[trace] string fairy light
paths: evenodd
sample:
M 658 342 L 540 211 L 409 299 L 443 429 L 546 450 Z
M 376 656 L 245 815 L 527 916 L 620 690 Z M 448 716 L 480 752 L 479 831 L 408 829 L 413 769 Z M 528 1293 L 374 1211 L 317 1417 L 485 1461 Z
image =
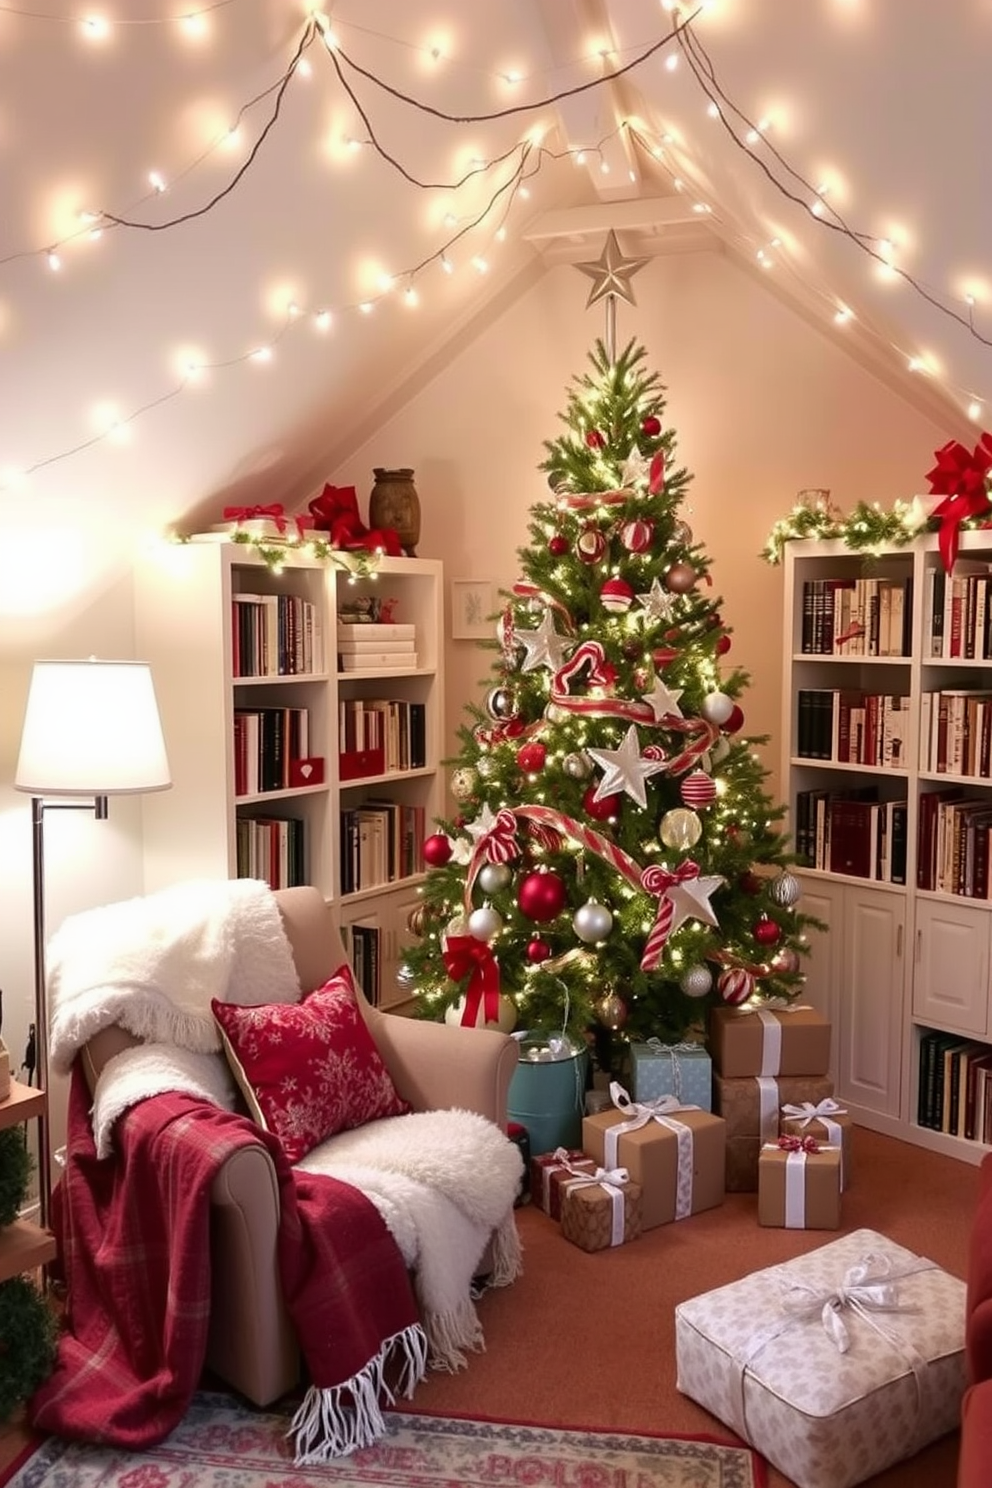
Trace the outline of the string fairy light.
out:
M 10 15 L 25 20 L 58 24 L 78 28 L 81 24 L 85 27 L 113 30 L 131 27 L 174 26 L 177 22 L 185 25 L 233 5 L 243 4 L 245 0 L 205 0 L 201 4 L 193 5 L 190 10 L 178 15 L 174 13 L 148 17 L 115 17 L 111 19 L 95 15 L 84 17 L 81 23 L 79 17 L 7 4 L 0 4 L 0 14 Z

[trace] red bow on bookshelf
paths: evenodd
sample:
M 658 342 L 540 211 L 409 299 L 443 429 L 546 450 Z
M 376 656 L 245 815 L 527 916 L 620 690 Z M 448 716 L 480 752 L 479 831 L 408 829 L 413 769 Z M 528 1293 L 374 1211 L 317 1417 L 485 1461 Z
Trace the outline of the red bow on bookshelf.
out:
M 931 485 L 931 493 L 945 497 L 934 509 L 931 516 L 940 520 L 939 545 L 944 570 L 948 575 L 952 572 L 957 555 L 961 523 L 966 520 L 987 515 L 992 509 L 988 489 L 989 472 L 992 467 L 992 435 L 984 432 L 971 454 L 959 441 L 951 440 L 935 452 L 936 465 L 926 476 Z
M 319 497 L 309 502 L 309 508 L 316 529 L 328 533 L 333 547 L 351 550 L 381 551 L 390 556 L 400 556 L 402 551 L 398 535 L 393 528 L 367 529 L 363 523 L 359 511 L 355 487 L 339 487 L 326 483 Z

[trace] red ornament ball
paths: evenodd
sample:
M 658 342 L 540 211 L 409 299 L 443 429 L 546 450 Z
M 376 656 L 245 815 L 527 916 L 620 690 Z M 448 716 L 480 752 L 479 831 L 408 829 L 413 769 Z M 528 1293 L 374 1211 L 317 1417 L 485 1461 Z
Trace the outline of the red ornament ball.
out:
M 601 531 L 593 526 L 583 530 L 576 542 L 576 553 L 580 561 L 590 565 L 599 562 L 603 557 L 607 548 L 607 540 Z
M 762 877 L 749 870 L 742 874 L 738 882 L 741 892 L 751 896 L 755 896 L 761 892 L 763 885 Z
M 692 808 L 702 808 L 712 803 L 717 793 L 717 787 L 712 777 L 702 770 L 695 770 L 683 778 L 680 784 L 680 794 L 685 805 Z
M 732 644 L 730 636 L 725 633 L 717 639 L 715 650 L 718 655 L 724 655 L 728 653 Z
M 567 538 L 563 535 L 559 533 L 552 536 L 547 544 L 550 555 L 558 557 L 563 556 L 569 551 L 570 546 Z
M 743 712 L 739 706 L 735 704 L 730 714 L 723 725 L 724 732 L 732 734 L 737 733 L 743 728 L 745 720 Z
M 634 591 L 631 585 L 622 578 L 614 577 L 606 581 L 602 586 L 600 592 L 600 599 L 605 609 L 611 613 L 625 613 L 630 607 L 634 598 Z
M 545 745 L 537 741 L 533 741 L 522 746 L 518 751 L 516 757 L 516 762 L 520 769 L 529 774 L 533 774 L 542 770 L 545 764 L 547 753 Z
M 556 873 L 549 871 L 536 871 L 528 874 L 521 880 L 518 892 L 518 905 L 522 914 L 537 922 L 542 923 L 552 920 L 560 913 L 566 903 L 566 892 L 564 883 Z
M 605 445 L 606 441 L 603 435 L 600 431 L 594 429 L 588 431 L 585 437 L 585 441 L 588 447 L 592 449 L 602 449 Z
M 763 946 L 771 946 L 777 944 L 781 938 L 782 932 L 781 928 L 775 920 L 767 916 L 762 916 L 753 928 L 752 933 L 755 941 Z
M 423 856 L 426 863 L 432 867 L 443 867 L 448 863 L 452 855 L 452 845 L 449 838 L 444 833 L 437 833 L 427 838 L 423 845 Z
M 720 974 L 717 984 L 721 996 L 726 1003 L 733 1005 L 739 1005 L 747 1001 L 754 991 L 754 979 L 751 973 L 742 968 L 728 968 Z
M 551 957 L 551 947 L 538 938 L 530 940 L 526 948 L 527 959 L 533 964 L 540 964 Z
M 633 553 L 641 553 L 646 551 L 650 548 L 653 536 L 653 523 L 646 519 L 636 519 L 624 523 L 620 532 L 621 542 L 626 549 Z
M 641 429 L 644 435 L 648 437 L 656 437 L 661 431 L 662 426 L 660 421 L 655 415 L 649 415 L 641 422 Z
M 583 796 L 583 808 L 589 816 L 598 821 L 606 821 L 619 815 L 622 802 L 622 794 L 609 795 L 598 800 L 594 799 L 598 787 L 594 784 L 589 786 Z

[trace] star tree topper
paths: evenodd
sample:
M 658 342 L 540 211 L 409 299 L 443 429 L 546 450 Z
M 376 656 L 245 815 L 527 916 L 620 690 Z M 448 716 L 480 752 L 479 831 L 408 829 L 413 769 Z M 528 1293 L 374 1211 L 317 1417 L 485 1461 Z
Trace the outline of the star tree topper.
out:
M 645 258 L 626 258 L 621 251 L 615 232 L 611 228 L 604 249 L 599 259 L 592 262 L 576 264 L 575 268 L 594 281 L 587 302 L 586 309 L 608 296 L 616 296 L 632 306 L 636 304 L 630 280 L 649 260 Z

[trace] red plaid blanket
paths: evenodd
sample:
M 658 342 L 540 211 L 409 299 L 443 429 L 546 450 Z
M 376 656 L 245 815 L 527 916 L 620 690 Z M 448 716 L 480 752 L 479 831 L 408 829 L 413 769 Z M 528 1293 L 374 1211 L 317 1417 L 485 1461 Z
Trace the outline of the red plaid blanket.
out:
M 335 1410 L 353 1399 L 347 1384 L 364 1371 L 378 1384 L 391 1347 L 403 1343 L 409 1378 L 418 1346 L 417 1310 L 405 1265 L 377 1210 L 360 1192 L 331 1178 L 293 1172 L 277 1140 L 243 1118 L 178 1093 L 156 1095 L 130 1109 L 116 1125 L 114 1158 L 97 1160 L 89 1115 L 89 1095 L 78 1060 L 72 1075 L 68 1123 L 68 1161 L 53 1210 L 68 1289 L 66 1320 L 54 1373 L 33 1397 L 30 1414 L 34 1426 L 61 1436 L 139 1448 L 159 1442 L 183 1418 L 205 1360 L 210 1298 L 209 1206 L 211 1182 L 227 1156 L 240 1145 L 263 1142 L 275 1162 L 281 1198 L 280 1271 L 285 1299 L 316 1391 L 333 1397 Z M 316 1456 L 329 1454 L 315 1442 Z

